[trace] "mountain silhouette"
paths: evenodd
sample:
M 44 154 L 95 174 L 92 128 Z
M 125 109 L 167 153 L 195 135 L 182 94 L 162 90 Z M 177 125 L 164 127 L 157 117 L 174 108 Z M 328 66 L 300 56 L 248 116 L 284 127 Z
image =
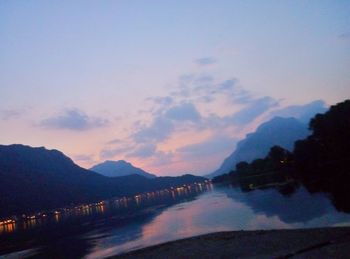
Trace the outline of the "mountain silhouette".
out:
M 90 170 L 98 173 L 105 176 L 110 177 L 117 177 L 131 175 L 135 174 L 143 176 L 147 178 L 155 178 L 156 176 L 145 171 L 139 168 L 135 167 L 130 163 L 123 160 L 115 161 L 110 161 L 108 160 L 104 162 L 96 165 L 91 168 L 90 169 Z
M 48 150 L 43 147 L 36 148 L 17 144 L 15 145 L 0 145 L 0 177 L 1 181 L 0 196 L 0 217 L 22 213 L 29 213 L 45 209 L 50 209 L 84 203 L 91 202 L 117 197 L 132 195 L 139 193 L 153 191 L 157 190 L 205 180 L 205 178 L 191 175 L 185 175 L 177 177 L 159 177 L 150 179 L 139 175 L 132 175 L 117 177 L 106 177 L 92 171 L 82 168 L 77 165 L 68 157 L 58 150 Z
M 293 148 L 295 141 L 303 139 L 310 134 L 307 124 L 301 122 L 294 118 L 286 118 L 276 117 L 260 125 L 255 132 L 249 134 L 237 144 L 236 150 L 228 157 L 223 162 L 219 169 L 208 175 L 205 176 L 210 178 L 227 173 L 235 169 L 236 164 L 242 161 L 250 162 L 258 158 L 264 158 L 268 153 L 271 147 L 277 145 L 291 151 Z

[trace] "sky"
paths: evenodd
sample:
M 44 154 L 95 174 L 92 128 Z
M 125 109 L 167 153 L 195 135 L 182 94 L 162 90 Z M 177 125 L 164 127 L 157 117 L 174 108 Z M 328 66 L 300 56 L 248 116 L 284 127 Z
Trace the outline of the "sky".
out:
M 29 1 L 0 1 L 0 145 L 18 143 L 60 150 L 85 169 L 102 161 L 124 159 L 145 170 L 160 175 L 177 175 L 185 173 L 204 174 L 214 171 L 234 149 L 237 142 L 263 122 L 275 115 L 293 116 L 293 111 L 318 106 L 335 104 L 350 97 L 350 1 L 305 1 L 208 1 L 204 0 L 154 1 Z

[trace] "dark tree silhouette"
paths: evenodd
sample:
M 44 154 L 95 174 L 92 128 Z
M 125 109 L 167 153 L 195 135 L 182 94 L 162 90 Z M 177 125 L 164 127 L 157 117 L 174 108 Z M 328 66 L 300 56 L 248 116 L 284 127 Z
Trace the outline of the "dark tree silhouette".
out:
M 249 170 L 249 163 L 248 163 L 244 161 L 241 161 L 243 162 L 239 162 L 236 166 L 236 170 L 238 171 L 242 171 L 241 172 Z
M 268 155 L 263 159 L 256 159 L 251 163 L 241 162 L 237 165 L 236 170 L 227 175 L 218 178 L 214 178 L 214 182 L 217 181 L 237 180 L 242 189 L 249 191 L 257 186 L 273 186 L 273 183 L 278 183 L 278 187 L 284 182 L 289 183 L 278 189 L 282 194 L 291 195 L 301 182 L 310 192 L 326 192 L 338 210 L 346 212 L 350 212 L 350 190 L 348 186 L 350 183 L 350 100 L 346 100 L 333 106 L 324 114 L 317 114 L 310 122 L 309 127 L 312 132 L 305 140 L 296 141 L 293 154 L 279 146 L 272 147 Z
M 317 114 L 310 122 L 310 127 L 312 134 L 306 139 L 295 143 L 294 156 L 297 170 L 296 175 L 308 189 L 309 191 L 314 192 L 321 191 L 329 193 L 333 202 L 338 209 L 343 211 L 350 212 L 350 191 L 347 186 L 350 182 L 350 99 L 331 107 L 325 114 Z

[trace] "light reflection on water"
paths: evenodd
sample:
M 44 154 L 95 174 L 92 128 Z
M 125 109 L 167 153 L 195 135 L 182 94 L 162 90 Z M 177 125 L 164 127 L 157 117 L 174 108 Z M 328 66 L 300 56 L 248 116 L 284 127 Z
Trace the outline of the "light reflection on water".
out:
M 258 190 L 243 194 L 239 189 L 227 188 L 214 188 L 209 184 L 205 185 L 166 190 L 128 197 L 102 203 L 97 206 L 85 206 L 80 208 L 79 212 L 76 216 L 80 219 L 75 226 L 80 225 L 81 229 L 77 234 L 69 232 L 70 228 L 61 229 L 63 236 L 70 236 L 65 240 L 60 239 L 61 247 L 56 248 L 56 244 L 45 244 L 39 253 L 49 258 L 58 251 L 62 253 L 61 257 L 73 257 L 102 258 L 135 249 L 187 237 L 218 231 L 268 229 L 321 227 L 323 226 L 350 225 L 350 215 L 337 212 L 333 207 L 328 199 L 321 194 L 311 195 L 301 188 L 291 196 L 284 196 L 275 190 Z M 65 220 L 71 214 L 59 213 L 54 218 L 63 226 L 67 226 Z M 73 249 L 68 249 L 66 245 L 71 245 Z M 52 231 L 48 230 L 46 235 L 50 235 Z M 38 224 L 38 219 L 32 222 Z
M 242 193 L 236 189 L 223 188 L 202 194 L 194 200 L 178 204 L 164 210 L 150 222 L 138 226 L 139 233 L 134 235 L 133 240 L 127 240 L 126 233 L 123 229 L 113 229 L 108 232 L 108 236 L 97 240 L 95 246 L 85 258 L 101 258 L 156 244 L 197 235 L 220 231 L 239 230 L 273 229 L 302 228 L 342 225 L 350 225 L 350 215 L 337 212 L 326 197 L 319 195 L 309 195 L 304 189 L 300 189 L 290 197 L 286 197 L 274 190 L 257 191 L 248 193 Z M 285 215 L 293 211 L 290 216 Z M 285 210 L 288 205 L 289 209 Z
M 10 233 L 16 230 L 16 224 L 14 223 L 8 223 L 10 224 L 6 224 L 0 225 L 0 234 L 5 233 Z
M 143 193 L 130 197 L 126 197 L 68 208 L 63 208 L 47 212 L 42 212 L 32 215 L 27 215 L 15 216 L 11 218 L 0 221 L 0 255 L 28 248 L 28 243 L 31 243 L 30 248 L 36 249 L 39 254 L 49 257 L 53 255 L 59 251 L 63 257 L 81 257 L 88 253 L 91 246 L 91 242 L 84 239 L 86 232 L 107 229 L 119 228 L 124 226 L 136 234 L 130 236 L 136 238 L 139 234 L 139 230 L 135 231 L 133 221 L 142 224 L 144 218 L 152 218 L 162 209 L 187 199 L 191 199 L 200 193 L 211 188 L 211 183 L 197 183 L 192 185 L 185 185 L 147 193 Z M 59 239 L 61 247 L 57 248 L 54 241 Z M 8 239 L 17 240 L 21 240 L 21 242 L 8 243 Z M 65 245 L 72 245 L 72 252 Z M 42 236 L 47 236 L 48 242 L 42 239 Z M 94 238 L 102 235 L 97 234 Z M 69 253 L 75 252 L 73 256 Z
M 81 219 L 85 217 L 101 215 L 108 213 L 111 214 L 127 209 L 143 208 L 145 206 L 149 206 L 152 201 L 166 199 L 171 197 L 174 201 L 182 197 L 199 193 L 212 187 L 210 183 L 197 183 L 192 185 L 185 185 L 157 191 L 138 194 L 131 197 L 124 197 L 116 199 L 101 201 L 97 203 L 85 204 L 79 206 L 67 208 L 63 208 L 48 212 L 41 212 L 31 215 L 14 216 L 8 219 L 0 220 L 0 234 L 5 233 L 11 233 L 17 230 L 26 230 L 34 228 L 38 226 L 55 223 L 59 223 L 73 218 L 77 218 Z

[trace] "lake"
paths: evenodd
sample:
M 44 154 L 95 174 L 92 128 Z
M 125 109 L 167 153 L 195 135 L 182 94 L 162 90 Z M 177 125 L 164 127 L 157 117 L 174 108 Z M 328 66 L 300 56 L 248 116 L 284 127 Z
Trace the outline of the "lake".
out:
M 132 197 L 106 202 L 100 208 L 88 208 L 75 215 L 67 214 L 48 222 L 36 222 L 32 228 L 17 226 L 11 231 L 4 231 L 0 235 L 0 254 L 13 252 L 11 255 L 32 256 L 47 258 L 53 255 L 64 257 L 102 258 L 140 248 L 182 238 L 219 231 L 269 229 L 304 228 L 350 225 L 350 215 L 336 211 L 329 200 L 322 194 L 310 195 L 304 188 L 299 188 L 294 194 L 286 196 L 273 189 L 242 192 L 239 188 L 221 187 L 213 187 L 210 183 L 199 187 L 165 191 Z

